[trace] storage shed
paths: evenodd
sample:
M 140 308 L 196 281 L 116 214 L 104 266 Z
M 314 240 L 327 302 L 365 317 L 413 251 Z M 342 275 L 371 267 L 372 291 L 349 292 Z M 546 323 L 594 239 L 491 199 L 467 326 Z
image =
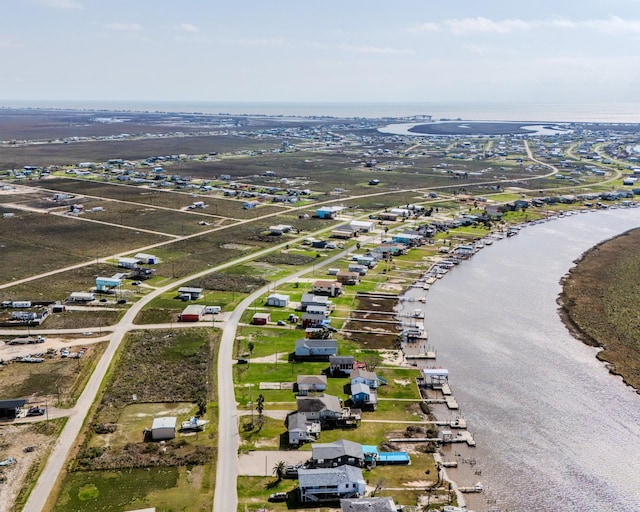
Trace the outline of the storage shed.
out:
M 193 304 L 188 306 L 184 309 L 180 315 L 180 321 L 187 322 L 198 322 L 204 317 L 206 306 Z
M 290 296 L 288 295 L 274 293 L 268 296 L 267 301 L 267 305 L 270 306 L 280 307 L 284 307 L 288 306 L 290 300 Z
M 255 313 L 252 318 L 251 323 L 253 325 L 266 325 L 270 322 L 271 318 L 269 313 Z
M 176 434 L 177 417 L 160 417 L 154 419 L 152 424 L 151 435 L 152 440 L 155 441 L 167 440 L 175 438 Z

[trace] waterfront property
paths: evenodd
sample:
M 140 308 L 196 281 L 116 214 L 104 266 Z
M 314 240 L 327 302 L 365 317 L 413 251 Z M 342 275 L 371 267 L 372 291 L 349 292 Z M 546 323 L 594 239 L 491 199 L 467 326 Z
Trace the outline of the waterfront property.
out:
M 366 484 L 360 468 L 347 465 L 332 468 L 309 469 L 303 468 L 299 469 L 298 474 L 300 493 L 300 498 L 303 503 L 326 502 L 335 502 L 342 498 L 351 498 L 364 496 L 366 492 Z
M 358 467 L 364 467 L 365 459 L 361 444 L 348 440 L 342 439 L 331 443 L 316 443 L 312 444 L 312 455 L 310 465 L 313 468 L 327 468 L 348 465 Z
M 308 420 L 305 414 L 299 412 L 295 412 L 288 415 L 286 420 L 286 424 L 288 435 L 288 441 L 290 445 L 295 446 L 308 442 L 315 441 L 320 437 L 321 427 L 320 421 Z

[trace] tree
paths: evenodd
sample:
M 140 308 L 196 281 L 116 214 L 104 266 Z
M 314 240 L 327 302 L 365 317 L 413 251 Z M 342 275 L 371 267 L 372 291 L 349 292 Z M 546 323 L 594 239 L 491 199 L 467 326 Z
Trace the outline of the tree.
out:
M 260 417 L 262 416 L 264 408 L 264 404 L 265 398 L 262 394 L 259 394 L 259 395 L 256 402 L 256 408 Z
M 207 410 L 207 403 L 206 399 L 203 395 L 199 395 L 196 399 L 196 404 L 198 408 L 197 416 L 200 417 L 205 415 Z
M 284 461 L 280 460 L 281 461 L 276 462 L 274 466 L 272 471 L 275 476 L 277 477 L 279 483 L 283 478 L 284 478 L 286 470 L 286 464 Z

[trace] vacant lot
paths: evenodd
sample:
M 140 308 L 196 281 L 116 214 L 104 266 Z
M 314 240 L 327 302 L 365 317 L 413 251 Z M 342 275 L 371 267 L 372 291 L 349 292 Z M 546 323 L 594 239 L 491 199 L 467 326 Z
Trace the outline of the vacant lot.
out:
M 43 355 L 45 362 L 38 364 L 29 364 L 18 362 L 13 362 L 3 367 L 0 382 L 0 396 L 7 397 L 23 397 L 35 404 L 43 404 L 47 401 L 50 405 L 65 406 L 72 405 L 98 360 L 104 351 L 105 343 L 96 343 L 90 345 L 84 356 L 78 359 L 61 358 L 58 352 L 53 352 Z M 61 342 L 60 347 L 65 346 Z
M 82 221 L 76 218 L 17 211 L 14 218 L 0 220 L 0 238 L 2 246 L 3 264 L 0 270 L 0 282 L 5 282 L 56 269 L 84 261 L 107 256 L 164 241 L 170 238 L 162 235 L 156 235 Z
M 571 271 L 569 276 L 565 281 L 560 300 L 563 316 L 569 327 L 586 343 L 604 348 L 598 354 L 598 358 L 611 364 L 611 371 L 622 376 L 625 382 L 637 390 L 640 389 L 640 325 L 638 321 L 637 306 L 640 299 L 640 286 L 637 279 L 640 268 L 640 230 L 632 230 L 614 239 L 605 242 L 588 251 Z

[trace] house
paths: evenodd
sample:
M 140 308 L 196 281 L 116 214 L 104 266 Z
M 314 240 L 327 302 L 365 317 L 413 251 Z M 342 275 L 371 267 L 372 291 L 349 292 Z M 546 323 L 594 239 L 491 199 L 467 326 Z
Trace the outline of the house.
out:
M 358 231 L 362 233 L 368 233 L 372 232 L 375 228 L 375 223 L 371 221 L 362 221 L 354 220 L 350 222 L 350 226 L 354 228 Z
M 144 253 L 138 253 L 133 257 L 141 263 L 146 264 L 156 264 L 160 263 L 160 259 L 156 256 L 150 254 Z
M 300 306 L 300 310 L 305 311 L 310 306 L 325 306 L 329 310 L 331 303 L 327 296 L 320 295 L 316 295 L 311 293 L 306 293 L 302 295 Z
M 342 284 L 347 285 L 357 285 L 360 280 L 360 274 L 357 272 L 343 271 L 339 271 L 336 275 L 337 280 Z
M 365 462 L 362 446 L 358 443 L 343 439 L 330 443 L 316 443 L 312 444 L 312 455 L 310 465 L 313 468 L 327 468 L 348 465 L 356 467 L 363 467 Z
M 179 287 L 178 292 L 182 298 L 188 296 L 190 300 L 195 300 L 200 298 L 203 294 L 204 289 L 193 287 Z
M 267 301 L 267 305 L 270 306 L 280 307 L 284 307 L 288 306 L 290 300 L 290 296 L 288 295 L 274 293 L 268 296 Z
M 247 201 L 243 202 L 243 209 L 252 209 L 258 206 L 259 206 L 260 203 L 257 201 Z
M 336 396 L 326 394 L 317 396 L 297 396 L 297 412 L 303 415 L 307 422 L 318 421 L 322 424 L 329 422 L 334 422 L 342 418 L 343 414 L 343 408 L 340 400 Z
M 138 266 L 133 271 L 131 278 L 138 280 L 145 280 L 153 278 L 156 274 L 156 269 L 147 268 Z
M 350 377 L 351 385 L 358 384 L 358 383 L 365 384 L 371 388 L 375 389 L 375 388 L 379 387 L 380 382 L 378 377 L 375 372 L 368 371 L 364 369 L 356 369 L 351 372 Z
M 338 238 L 345 239 L 352 238 L 358 235 L 359 232 L 358 229 L 350 225 L 345 224 L 337 227 L 332 230 L 331 236 L 334 238 Z
M 402 244 L 398 244 L 384 243 L 379 246 L 375 251 L 381 253 L 383 257 L 383 259 L 389 255 L 395 256 L 407 254 L 407 247 Z
M 270 314 L 271 313 L 255 313 L 252 318 L 251 320 L 251 324 L 254 325 L 266 325 L 271 321 Z
M 27 402 L 26 399 L 5 399 L 0 401 L 0 419 L 5 420 L 11 419 L 15 419 L 18 412 Z
M 392 235 L 392 242 L 397 243 L 412 247 L 419 245 L 423 242 L 424 238 L 423 236 L 418 234 L 412 233 L 401 233 Z
M 302 468 L 298 470 L 298 475 L 300 494 L 300 501 L 303 503 L 312 503 L 337 501 L 342 498 L 351 498 L 364 496 L 366 492 L 366 483 L 363 477 L 361 469 L 347 465 L 334 468 L 328 468 L 310 469 Z
M 274 225 L 269 227 L 269 231 L 271 235 L 275 235 L 278 236 L 289 232 L 294 228 L 290 225 L 277 224 L 279 225 Z
M 295 357 L 328 361 L 330 356 L 336 355 L 338 349 L 336 340 L 332 339 L 311 339 L 304 338 L 296 340 L 295 353 Z
M 372 389 L 367 385 L 362 383 L 351 384 L 351 399 L 354 404 L 376 408 L 378 403 L 378 399 L 376 391 Z
M 345 499 L 340 499 L 341 512 L 396 512 L 400 510 L 391 497 L 363 497 L 365 498 Z
M 330 356 L 329 361 L 330 366 L 329 371 L 332 376 L 335 374 L 350 374 L 354 368 L 355 360 L 353 356 L 339 356 Z
M 308 306 L 302 316 L 302 326 L 305 328 L 317 327 L 320 326 L 327 320 L 328 314 L 327 308 L 324 306 L 318 306 L 314 305 L 312 306 Z
M 314 441 L 318 439 L 321 431 L 321 424 L 317 421 L 307 421 L 305 415 L 298 412 L 287 415 L 286 424 L 288 435 L 288 441 L 290 445 L 297 446 L 302 443 Z
M 96 287 L 97 292 L 108 292 L 116 288 L 121 285 L 121 279 L 114 277 L 99 277 L 95 279 Z
M 298 375 L 296 384 L 297 394 L 304 397 L 310 393 L 323 392 L 327 389 L 327 377 L 324 375 Z
M 134 269 L 138 264 L 138 260 L 135 258 L 119 258 L 118 261 L 118 267 L 120 267 L 130 269 Z
M 335 219 L 338 213 L 344 209 L 344 207 L 338 206 L 324 206 L 316 209 L 316 217 L 323 219 Z
M 319 280 L 312 283 L 312 292 L 317 295 L 326 295 L 330 297 L 335 297 L 339 296 L 342 292 L 342 284 L 336 281 Z
M 173 439 L 176 435 L 176 431 L 177 417 L 158 417 L 153 420 L 151 431 L 151 439 L 154 441 L 159 441 Z
M 198 305 L 194 304 L 186 307 L 182 312 L 179 317 L 180 321 L 185 322 L 197 322 L 201 320 L 204 316 L 206 307 L 203 305 Z

